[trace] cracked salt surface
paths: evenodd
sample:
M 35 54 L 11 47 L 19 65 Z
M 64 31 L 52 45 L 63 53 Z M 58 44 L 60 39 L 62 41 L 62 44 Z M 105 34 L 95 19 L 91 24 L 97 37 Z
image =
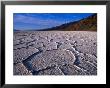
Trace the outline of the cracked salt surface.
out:
M 97 75 L 97 32 L 79 31 L 37 31 L 27 31 L 21 32 L 23 31 L 17 31 L 19 32 L 14 32 L 14 51 L 13 49 L 14 59 L 13 57 L 14 63 L 13 62 L 14 67 L 14 75 Z

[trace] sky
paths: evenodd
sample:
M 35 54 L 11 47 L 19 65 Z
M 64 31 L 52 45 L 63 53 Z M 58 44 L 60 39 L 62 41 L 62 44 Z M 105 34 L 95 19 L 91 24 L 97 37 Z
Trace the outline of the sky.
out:
M 93 14 L 94 13 L 14 13 L 13 16 L 13 22 L 14 30 L 40 30 L 53 27 L 61 25 L 67 23 L 77 21 L 87 17 Z

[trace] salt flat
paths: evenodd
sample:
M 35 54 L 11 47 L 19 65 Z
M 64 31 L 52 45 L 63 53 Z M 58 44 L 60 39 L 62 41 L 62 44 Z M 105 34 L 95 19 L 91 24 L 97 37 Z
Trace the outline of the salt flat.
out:
M 97 32 L 83 31 L 15 31 L 14 34 L 13 48 L 14 48 L 13 52 L 14 56 L 13 55 L 14 64 L 13 62 L 14 68 L 14 75 L 97 75 Z

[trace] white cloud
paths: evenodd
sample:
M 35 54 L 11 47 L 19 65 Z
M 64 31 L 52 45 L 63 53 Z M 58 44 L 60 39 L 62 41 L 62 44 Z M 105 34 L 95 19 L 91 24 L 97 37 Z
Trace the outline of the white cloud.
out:
M 54 19 L 49 19 L 37 18 L 27 15 L 16 15 L 14 18 L 14 22 L 17 23 L 17 22 L 22 23 L 32 24 L 36 25 L 34 24 L 39 25 L 51 25 L 49 24 L 53 25 L 51 24 L 56 25 L 60 25 L 61 23 L 62 22 Z

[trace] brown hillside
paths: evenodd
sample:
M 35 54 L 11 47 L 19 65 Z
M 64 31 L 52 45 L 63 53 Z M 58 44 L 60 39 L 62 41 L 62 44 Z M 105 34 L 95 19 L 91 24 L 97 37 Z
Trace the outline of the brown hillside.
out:
M 86 18 L 75 22 L 71 22 L 66 24 L 64 24 L 60 26 L 55 27 L 47 29 L 45 30 L 55 30 L 59 31 L 57 30 L 62 31 L 97 31 L 97 14 L 94 14 Z

